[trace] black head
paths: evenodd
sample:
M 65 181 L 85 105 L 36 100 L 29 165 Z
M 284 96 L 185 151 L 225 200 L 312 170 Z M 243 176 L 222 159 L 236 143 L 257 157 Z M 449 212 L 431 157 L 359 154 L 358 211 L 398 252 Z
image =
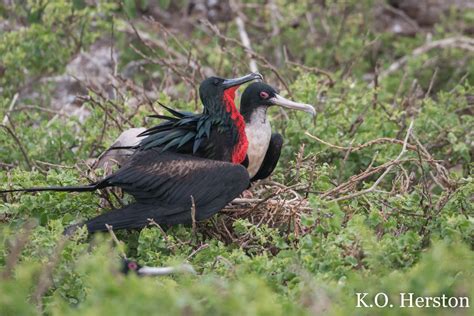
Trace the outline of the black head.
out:
M 267 108 L 271 106 L 276 105 L 292 109 L 304 111 L 309 113 L 315 116 L 315 110 L 311 105 L 295 102 L 287 99 L 279 95 L 276 89 L 266 83 L 260 82 L 256 82 L 249 85 L 242 94 L 241 101 L 240 112 L 247 122 L 256 109 L 263 108 Z
M 222 107 L 222 103 L 225 92 L 232 100 L 235 96 L 235 92 L 239 86 L 253 80 L 261 80 L 264 78 L 258 73 L 251 73 L 242 77 L 227 79 L 213 76 L 206 79 L 200 84 L 199 91 L 200 97 L 203 104 L 206 110 L 211 111 L 216 107 Z

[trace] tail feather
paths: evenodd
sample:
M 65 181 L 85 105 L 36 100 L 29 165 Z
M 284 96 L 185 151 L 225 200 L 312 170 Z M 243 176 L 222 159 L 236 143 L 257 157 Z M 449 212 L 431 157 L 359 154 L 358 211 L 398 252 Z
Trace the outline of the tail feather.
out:
M 0 194 L 10 193 L 17 192 L 39 192 L 48 191 L 71 192 L 86 192 L 93 191 L 100 188 L 105 187 L 105 185 L 101 185 L 101 183 L 93 183 L 95 184 L 76 186 L 61 186 L 41 187 L 37 187 L 21 189 L 1 190 L 0 189 Z
M 185 223 L 188 219 L 191 220 L 191 211 L 178 208 L 175 209 L 167 207 L 145 204 L 134 203 L 117 210 L 112 210 L 87 221 L 84 223 L 87 227 L 90 233 L 101 231 L 107 231 L 106 224 L 112 226 L 112 230 L 129 229 L 137 229 L 145 227 L 150 224 L 150 219 L 153 219 L 157 224 L 171 225 L 179 223 Z

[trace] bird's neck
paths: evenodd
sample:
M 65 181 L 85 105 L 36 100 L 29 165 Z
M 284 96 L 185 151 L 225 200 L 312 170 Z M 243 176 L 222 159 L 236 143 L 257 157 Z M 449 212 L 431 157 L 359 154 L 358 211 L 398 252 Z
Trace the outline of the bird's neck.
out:
M 231 88 L 224 91 L 224 102 L 229 119 L 231 120 L 232 126 L 235 130 L 236 134 L 234 138 L 234 144 L 231 157 L 232 163 L 239 164 L 244 160 L 247 152 L 248 146 L 248 142 L 247 137 L 245 131 L 245 123 L 244 119 L 237 109 L 235 105 L 235 92 L 238 87 L 235 87 L 235 89 Z

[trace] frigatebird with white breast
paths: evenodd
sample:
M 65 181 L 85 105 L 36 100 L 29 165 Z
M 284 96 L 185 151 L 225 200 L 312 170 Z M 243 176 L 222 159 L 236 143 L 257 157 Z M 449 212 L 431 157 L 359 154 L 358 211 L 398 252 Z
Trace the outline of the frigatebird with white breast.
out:
M 272 106 L 280 106 L 285 108 L 303 111 L 307 112 L 314 116 L 316 113 L 314 107 L 308 104 L 294 102 L 279 95 L 277 91 L 271 86 L 262 82 L 254 82 L 245 89 L 241 97 L 240 112 L 244 119 L 245 123 L 245 131 L 248 142 L 247 156 L 243 164 L 245 165 L 252 181 L 254 181 L 267 178 L 274 170 L 279 160 L 283 143 L 283 138 L 281 134 L 277 133 L 272 133 L 271 126 L 267 114 L 267 110 Z
M 245 134 L 245 123 L 234 104 L 235 90 L 242 84 L 257 79 L 263 79 L 260 74 L 252 73 L 243 77 L 232 79 L 225 79 L 217 77 L 208 78 L 201 83 L 199 90 L 204 109 L 203 113 L 199 114 L 184 113 L 171 110 L 176 116 L 171 119 L 172 125 L 164 124 L 144 139 L 140 148 L 123 167 L 111 175 L 97 182 L 82 186 L 31 188 L 0 191 L 0 193 L 15 192 L 57 191 L 81 192 L 92 191 L 116 185 L 133 196 L 136 201 L 118 210 L 108 212 L 85 222 L 89 232 L 102 231 L 107 230 L 105 223 L 111 225 L 114 229 L 143 228 L 152 219 L 161 224 L 170 225 L 192 222 L 191 209 L 195 209 L 195 220 L 203 220 L 213 215 L 236 197 L 250 185 L 247 170 L 239 164 L 245 159 L 248 144 Z
M 241 97 L 240 109 L 240 113 L 245 123 L 245 135 L 248 145 L 245 159 L 242 163 L 246 168 L 252 181 L 254 181 L 267 178 L 274 170 L 280 157 L 283 141 L 282 135 L 278 133 L 272 133 L 270 122 L 267 116 L 267 110 L 272 106 L 280 106 L 286 108 L 307 112 L 314 116 L 316 112 L 313 106 L 307 104 L 295 102 L 281 96 L 274 87 L 262 82 L 253 82 L 244 91 Z M 174 117 L 158 115 L 152 116 L 167 120 L 166 122 L 149 129 L 138 135 L 138 137 L 148 135 L 148 138 L 143 139 L 137 146 L 125 146 L 120 148 L 140 150 L 147 149 L 153 146 L 153 135 L 158 135 L 163 130 L 179 125 L 179 120 L 185 117 L 185 114 L 164 106 Z M 195 125 L 198 121 L 198 117 L 194 117 Z
M 106 213 L 85 222 L 89 232 L 105 231 L 107 223 L 115 229 L 126 229 L 141 228 L 148 225 L 150 218 L 159 224 L 171 225 L 192 222 L 192 209 L 198 221 L 208 218 L 220 210 L 249 186 L 250 178 L 254 180 L 267 177 L 274 169 L 279 158 L 282 142 L 281 134 L 271 134 L 271 128 L 267 120 L 266 111 L 272 104 L 306 111 L 314 114 L 314 108 L 309 105 L 292 102 L 278 95 L 272 87 L 263 83 L 256 83 L 248 87 L 242 96 L 241 113 L 235 108 L 234 97 L 237 86 L 244 82 L 262 78 L 257 74 L 251 74 L 241 78 L 229 80 L 213 77 L 206 80 L 200 85 L 200 95 L 205 108 L 202 114 L 195 114 L 168 109 L 173 116 L 157 116 L 167 121 L 142 133 L 144 137 L 131 159 L 120 170 L 102 180 L 86 186 L 35 188 L 3 191 L 1 193 L 19 191 L 33 192 L 38 191 L 91 191 L 111 186 L 121 187 L 124 191 L 134 196 L 136 202 L 117 210 Z M 248 171 L 240 164 L 248 164 Z

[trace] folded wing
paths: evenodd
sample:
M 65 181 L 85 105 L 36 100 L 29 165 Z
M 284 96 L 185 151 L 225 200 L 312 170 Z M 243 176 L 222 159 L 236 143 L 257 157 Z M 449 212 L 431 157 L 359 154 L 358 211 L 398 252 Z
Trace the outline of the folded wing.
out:
M 191 212 L 194 201 L 195 209 L 195 220 L 202 220 L 210 217 L 239 195 L 244 190 L 249 186 L 249 175 L 243 166 L 229 163 L 170 152 L 162 152 L 159 147 L 145 151 L 137 152 L 128 163 L 114 174 L 104 180 L 107 185 L 117 186 L 135 197 L 136 202 L 121 209 L 109 212 L 86 222 L 89 231 L 106 230 L 105 224 L 113 225 L 114 229 L 135 228 L 146 226 L 150 217 L 160 224 L 171 224 L 190 223 L 192 219 Z

